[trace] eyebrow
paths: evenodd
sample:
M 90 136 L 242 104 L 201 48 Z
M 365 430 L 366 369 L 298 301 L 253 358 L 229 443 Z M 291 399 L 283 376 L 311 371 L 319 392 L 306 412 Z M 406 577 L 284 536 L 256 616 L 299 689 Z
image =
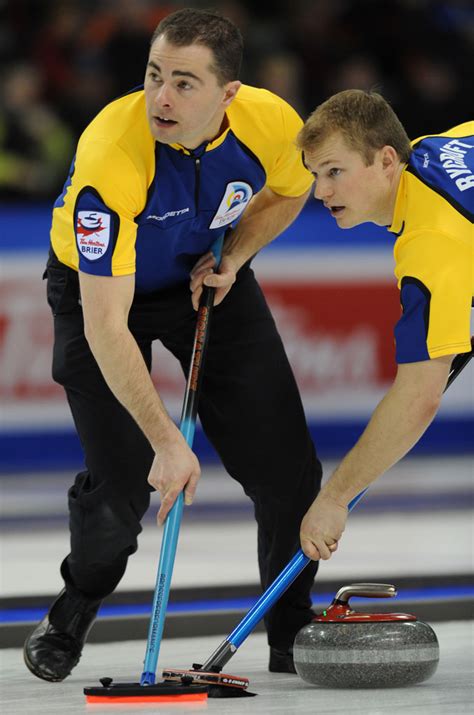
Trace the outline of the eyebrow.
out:
M 332 163 L 338 163 L 333 160 L 326 160 L 320 164 L 320 168 Z M 308 165 L 304 159 L 303 162 L 303 163 L 306 169 L 312 173 L 313 173 L 309 166 Z
M 303 158 L 303 163 L 306 169 L 316 178 L 317 176 L 317 172 L 312 170 L 307 164 L 305 160 Z M 320 169 L 329 164 L 333 163 L 337 163 L 337 161 L 331 160 L 326 160 L 320 164 L 319 169 Z
M 174 77 L 189 77 L 197 81 L 203 85 L 203 80 L 193 73 L 189 71 L 179 70 L 173 70 L 171 74 Z M 154 61 L 150 60 L 147 65 L 147 66 L 155 69 L 161 73 L 161 68 Z

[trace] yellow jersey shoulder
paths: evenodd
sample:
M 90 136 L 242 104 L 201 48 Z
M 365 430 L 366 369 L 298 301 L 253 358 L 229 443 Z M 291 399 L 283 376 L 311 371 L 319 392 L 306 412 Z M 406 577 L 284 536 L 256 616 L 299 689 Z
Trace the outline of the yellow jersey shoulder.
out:
M 303 164 L 301 151 L 296 147 L 296 137 L 303 124 L 297 112 L 283 99 L 265 89 L 242 85 L 235 99 L 227 110 L 230 126 L 237 138 L 255 154 L 265 169 L 268 179 L 268 186 L 276 192 L 289 196 L 300 196 L 312 185 L 313 177 Z
M 444 235 L 448 235 L 458 241 L 472 246 L 474 210 L 474 121 L 468 121 L 439 134 L 425 135 L 414 140 L 409 161 L 402 174 L 395 210 L 394 219 L 395 233 L 403 233 L 406 238 L 410 232 L 417 231 L 439 232 Z
M 81 136 L 78 146 L 78 154 L 93 141 L 108 147 L 112 153 L 116 146 L 121 150 L 137 165 L 137 169 L 140 174 L 152 179 L 154 146 L 155 143 L 148 124 L 145 106 L 144 90 L 137 90 L 114 100 L 104 107 L 88 126 Z
M 421 136 L 412 141 L 411 144 L 413 146 L 424 139 L 428 138 L 432 136 L 441 137 L 446 137 L 457 138 L 469 136 L 474 134 L 474 120 L 472 121 L 468 121 L 454 127 L 444 132 L 437 134 L 430 134 Z

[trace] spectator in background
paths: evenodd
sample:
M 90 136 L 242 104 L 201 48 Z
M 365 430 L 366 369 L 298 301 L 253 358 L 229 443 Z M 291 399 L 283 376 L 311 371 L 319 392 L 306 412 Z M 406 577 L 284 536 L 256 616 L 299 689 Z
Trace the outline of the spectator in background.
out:
M 242 66 L 242 77 L 243 81 L 265 88 L 270 89 L 272 88 L 263 81 L 263 85 L 258 78 L 258 66 L 267 56 L 286 52 L 288 48 L 288 37 L 286 29 L 276 11 L 270 14 L 260 11 L 259 15 L 254 13 L 258 12 L 259 5 L 248 3 L 248 9 L 244 3 L 237 0 L 224 0 L 219 5 L 219 11 L 230 18 L 238 26 L 242 29 L 242 33 L 245 40 L 245 53 Z
M 53 104 L 60 102 L 63 95 L 69 92 L 75 81 L 75 67 L 76 59 L 86 21 L 83 11 L 78 3 L 70 2 L 65 3 L 56 1 L 50 5 L 49 10 L 45 9 L 45 13 L 36 36 L 36 41 L 32 45 L 31 57 L 35 64 L 40 70 L 44 78 L 44 87 L 45 97 Z
M 352 55 L 346 60 L 339 64 L 326 82 L 326 89 L 330 95 L 348 88 L 367 90 L 373 89 L 383 83 L 383 77 L 378 68 L 376 63 L 372 57 L 366 55 L 359 54 Z
M 324 78 L 329 76 L 334 68 L 334 64 L 342 48 L 339 45 L 337 35 L 338 20 L 343 6 L 340 0 L 335 0 L 329 3 L 324 0 L 296 0 L 292 5 L 291 18 L 287 27 L 289 49 L 300 58 L 303 70 L 301 80 L 303 98 L 307 113 L 315 105 L 324 100 L 327 95 L 324 88 Z
M 43 199 L 48 198 L 62 186 L 70 159 L 73 143 L 72 134 L 53 109 L 44 103 L 42 99 L 43 77 L 33 65 L 25 63 L 11 68 L 6 74 L 1 85 L 0 94 L 0 188 L 3 196 L 10 198 L 26 198 Z
M 91 58 L 83 58 L 82 62 L 75 70 L 75 81 L 63 95 L 57 105 L 62 117 L 71 129 L 75 137 L 79 137 L 87 125 L 103 106 L 104 98 L 112 98 L 116 95 L 113 90 L 113 78 L 104 69 L 103 64 L 95 61 Z
M 402 101 L 406 118 L 405 123 L 411 134 L 411 128 L 418 126 L 420 108 L 423 108 L 424 121 L 425 127 L 423 133 L 433 133 L 451 124 L 453 119 L 460 121 L 465 114 L 466 102 L 466 95 L 471 98 L 470 115 L 474 109 L 473 91 L 466 91 L 468 85 L 464 85 L 461 74 L 450 59 L 441 59 L 437 56 L 417 51 L 409 50 L 402 58 L 406 79 Z
M 103 48 L 103 68 L 110 78 L 113 90 L 113 95 L 117 96 L 140 84 L 142 80 L 143 68 L 146 64 L 148 56 L 148 41 L 151 33 L 161 19 L 167 14 L 173 10 L 173 5 L 153 2 L 149 0 L 118 0 L 108 9 L 113 12 L 114 20 L 114 27 L 108 40 Z M 151 7 L 159 5 L 158 17 L 155 12 L 151 17 Z
M 426 131 L 439 131 L 473 114 L 473 95 L 468 90 L 473 54 L 474 14 L 470 0 L 426 0 L 419 2 L 404 0 L 330 0 L 283 0 L 269 9 L 250 0 L 223 0 L 217 4 L 220 10 L 242 28 L 246 49 L 242 75 L 244 82 L 270 88 L 287 97 L 304 115 L 334 92 L 348 88 L 377 88 L 390 98 L 396 111 L 404 116 L 408 135 L 416 136 Z M 17 0 L 7 5 L 5 27 L 0 33 L 0 61 L 12 66 L 18 57 L 39 67 L 45 83 L 43 97 L 54 115 L 63 119 L 77 139 L 91 119 L 103 105 L 141 82 L 142 41 L 166 14 L 183 4 L 173 0 L 41 0 Z M 188 5 L 202 6 L 201 2 L 189 0 Z M 47 198 L 55 197 L 53 189 Z
M 257 67 L 256 74 L 256 85 L 272 91 L 292 105 L 299 113 L 304 113 L 304 100 L 302 94 L 301 80 L 303 72 L 302 63 L 298 56 L 293 53 L 281 51 L 283 52 L 274 52 L 264 57 Z

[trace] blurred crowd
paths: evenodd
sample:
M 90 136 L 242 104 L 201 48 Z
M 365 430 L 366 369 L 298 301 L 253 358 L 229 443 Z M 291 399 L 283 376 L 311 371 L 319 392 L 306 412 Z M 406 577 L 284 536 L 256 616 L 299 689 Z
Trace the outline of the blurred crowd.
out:
M 474 6 L 471 0 L 274 0 L 270 3 L 251 0 L 228 0 L 209 2 L 162 0 L 0 0 L 2 15 L 0 27 L 0 197 L 4 200 L 51 200 L 62 188 L 77 140 L 85 126 L 109 100 L 142 83 L 150 36 L 162 17 L 180 7 L 214 8 L 234 20 L 244 34 L 245 52 L 242 81 L 272 90 L 289 101 L 304 117 L 330 94 L 345 88 L 377 89 L 391 102 L 411 137 L 442 131 L 473 116 Z

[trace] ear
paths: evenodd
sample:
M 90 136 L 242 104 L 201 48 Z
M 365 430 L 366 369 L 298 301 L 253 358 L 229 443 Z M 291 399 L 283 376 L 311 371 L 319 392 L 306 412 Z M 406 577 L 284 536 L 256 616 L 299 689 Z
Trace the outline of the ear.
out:
M 230 82 L 225 85 L 224 89 L 223 106 L 228 107 L 235 98 L 242 84 L 240 81 L 236 80 Z
M 395 149 L 391 145 L 386 145 L 380 150 L 381 156 L 382 167 L 384 171 L 392 172 L 397 167 L 400 162 L 398 155 Z

